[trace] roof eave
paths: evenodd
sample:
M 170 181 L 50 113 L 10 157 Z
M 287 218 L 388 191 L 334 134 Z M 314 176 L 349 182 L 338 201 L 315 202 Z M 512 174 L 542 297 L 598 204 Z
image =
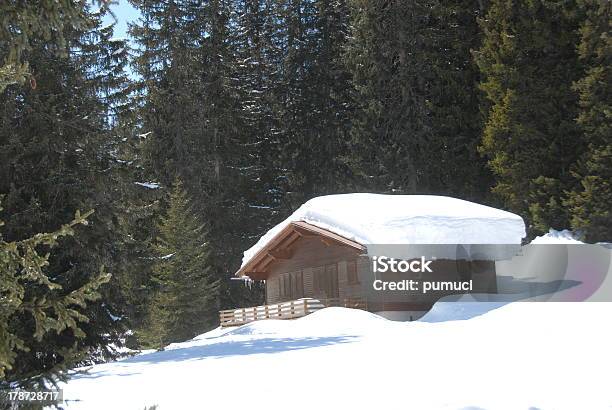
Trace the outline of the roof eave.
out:
M 366 247 L 362 244 L 327 230 L 303 221 L 296 221 L 290 223 L 276 235 L 263 247 L 244 265 L 235 273 L 236 277 L 247 276 L 254 280 L 261 280 L 266 278 L 268 273 L 263 269 L 259 269 L 262 263 L 266 262 L 263 266 L 264 268 L 278 258 L 273 253 L 278 249 L 286 249 L 301 237 L 308 236 L 319 236 L 328 240 L 334 243 L 349 247 L 361 252 L 365 251 Z

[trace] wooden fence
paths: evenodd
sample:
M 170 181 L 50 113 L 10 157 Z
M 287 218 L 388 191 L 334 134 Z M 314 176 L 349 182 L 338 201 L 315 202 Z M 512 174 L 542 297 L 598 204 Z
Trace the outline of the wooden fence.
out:
M 258 320 L 275 319 L 293 319 L 305 316 L 311 313 L 324 308 L 332 306 L 362 309 L 367 310 L 367 300 L 354 298 L 350 299 L 331 298 L 329 299 L 316 299 L 306 298 L 270 305 L 264 305 L 252 307 L 227 310 L 220 311 L 220 323 L 222 327 L 237 326 Z

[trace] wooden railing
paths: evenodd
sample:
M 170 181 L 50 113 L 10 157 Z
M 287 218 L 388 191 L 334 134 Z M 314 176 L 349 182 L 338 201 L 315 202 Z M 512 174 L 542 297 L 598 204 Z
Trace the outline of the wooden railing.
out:
M 320 299 L 305 298 L 271 305 L 264 305 L 252 307 L 219 311 L 221 327 L 236 326 L 259 320 L 274 319 L 293 319 L 305 316 L 316 311 L 330 306 L 343 307 L 362 309 L 367 309 L 367 301 L 359 298 L 343 299 L 338 298 Z

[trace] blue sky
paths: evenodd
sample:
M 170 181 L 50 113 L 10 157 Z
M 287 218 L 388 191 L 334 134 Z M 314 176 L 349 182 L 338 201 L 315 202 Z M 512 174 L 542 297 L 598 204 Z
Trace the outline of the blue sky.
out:
M 126 0 L 117 0 L 114 5 L 109 6 L 114 13 L 117 20 L 117 23 L 115 27 L 114 37 L 119 38 L 128 38 L 127 29 L 127 23 L 136 20 L 140 15 L 138 11 Z M 105 24 L 109 24 L 113 22 L 113 16 L 107 15 L 104 19 Z
M 133 22 L 140 17 L 139 11 L 133 7 L 127 0 L 116 0 L 110 7 L 115 15 L 116 20 L 113 37 L 116 38 L 123 38 L 129 41 L 130 40 L 127 32 L 129 22 Z M 133 80 L 137 79 L 137 76 L 130 65 L 126 65 L 126 71 L 129 77 Z M 110 24 L 115 22 L 114 18 L 109 14 L 103 18 L 104 24 Z

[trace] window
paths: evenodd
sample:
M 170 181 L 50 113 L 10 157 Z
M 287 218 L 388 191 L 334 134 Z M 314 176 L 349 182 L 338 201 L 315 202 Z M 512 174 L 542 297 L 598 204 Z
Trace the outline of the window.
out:
M 279 294 L 282 299 L 291 300 L 295 299 L 302 298 L 304 294 L 303 277 L 302 271 L 295 271 L 295 272 L 280 274 L 279 277 Z
M 354 261 L 348 261 L 347 264 L 347 281 L 349 285 L 352 285 L 359 284 L 359 281 L 357 271 L 356 261 L 352 260 Z

